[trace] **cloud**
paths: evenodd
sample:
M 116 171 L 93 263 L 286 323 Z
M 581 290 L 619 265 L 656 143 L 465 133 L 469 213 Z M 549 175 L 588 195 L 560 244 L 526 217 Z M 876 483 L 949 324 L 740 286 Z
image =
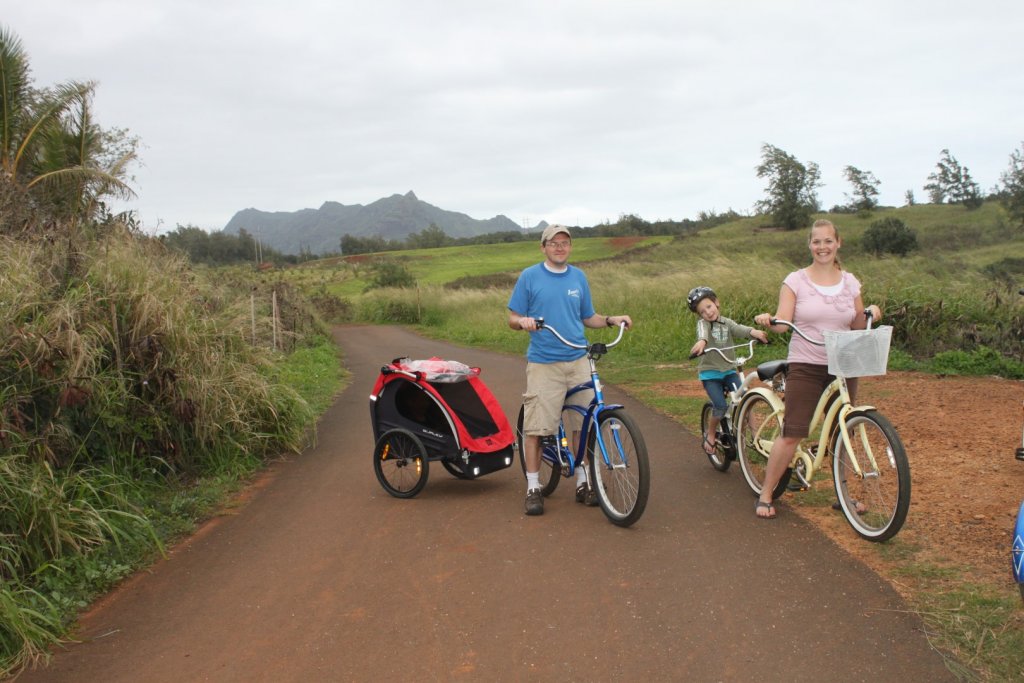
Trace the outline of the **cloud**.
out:
M 1021 4 L 984 0 L 968 6 L 951 2 L 718 2 L 525 1 L 500 5 L 475 2 L 218 2 L 36 0 L 7 8 L 3 22 L 23 39 L 39 86 L 74 78 L 99 80 L 96 111 L 104 126 L 126 127 L 142 138 L 144 166 L 137 171 L 138 200 L 128 205 L 152 228 L 188 224 L 219 230 L 237 210 L 293 211 L 331 200 L 353 205 L 412 190 L 427 202 L 483 219 L 502 213 L 519 222 L 595 223 L 632 212 L 648 219 L 695 217 L 700 210 L 749 210 L 764 192 L 754 170 L 765 141 L 820 166 L 826 186 L 819 193 L 825 207 L 844 201 L 846 164 L 872 171 L 881 182 L 881 202 L 901 205 L 906 189 L 920 189 L 943 148 L 949 148 L 985 189 L 994 185 L 1020 140 L 1022 93 L 1017 30 L 1024 16 Z

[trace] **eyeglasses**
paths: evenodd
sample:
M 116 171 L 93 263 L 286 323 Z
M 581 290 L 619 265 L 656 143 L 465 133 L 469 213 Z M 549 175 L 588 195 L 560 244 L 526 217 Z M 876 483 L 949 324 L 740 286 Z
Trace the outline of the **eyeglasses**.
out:
M 548 241 L 545 245 L 559 249 L 563 249 L 567 248 L 571 246 L 571 241 Z

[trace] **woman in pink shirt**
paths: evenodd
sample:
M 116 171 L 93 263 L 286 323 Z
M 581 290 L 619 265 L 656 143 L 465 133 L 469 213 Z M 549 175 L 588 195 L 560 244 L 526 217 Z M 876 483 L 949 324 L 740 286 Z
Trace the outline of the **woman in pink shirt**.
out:
M 772 317 L 791 321 L 813 338 L 822 338 L 825 330 L 865 329 L 866 325 L 860 282 L 850 273 L 842 269 L 838 255 L 841 243 L 837 228 L 828 220 L 820 219 L 812 225 L 809 241 L 812 263 L 807 267 L 789 274 L 783 281 L 776 314 L 761 313 L 755 317 L 755 323 L 776 332 L 788 331 L 784 325 L 771 326 Z M 795 334 L 790 339 L 788 358 L 790 368 L 786 378 L 785 411 L 782 436 L 775 441 L 766 466 L 764 485 L 754 511 L 759 518 L 772 519 L 776 516 L 772 493 L 792 459 L 799 442 L 808 435 L 811 417 L 824 388 L 835 378 L 828 373 L 824 347 L 815 346 Z M 881 310 L 872 304 L 869 308 L 875 322 L 881 319 Z M 851 378 L 846 381 L 852 398 L 856 392 L 856 380 Z

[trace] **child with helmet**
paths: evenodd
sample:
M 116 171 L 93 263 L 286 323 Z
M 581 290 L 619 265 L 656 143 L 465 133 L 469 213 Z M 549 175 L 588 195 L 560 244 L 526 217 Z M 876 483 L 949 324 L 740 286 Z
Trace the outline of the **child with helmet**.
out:
M 690 290 L 687 296 L 687 305 L 698 317 L 695 342 L 690 352 L 691 356 L 701 354 L 707 347 L 724 349 L 736 345 L 735 338 L 754 338 L 763 343 L 768 343 L 766 332 L 738 323 L 721 315 L 719 301 L 714 291 L 708 286 L 699 286 Z M 713 454 L 715 450 L 718 426 L 727 409 L 726 393 L 738 387 L 741 379 L 734 363 L 730 363 L 718 353 L 710 353 L 699 356 L 698 364 L 698 375 L 713 406 L 712 415 L 703 437 L 702 447 L 706 453 Z M 727 357 L 733 358 L 733 351 L 724 351 Z

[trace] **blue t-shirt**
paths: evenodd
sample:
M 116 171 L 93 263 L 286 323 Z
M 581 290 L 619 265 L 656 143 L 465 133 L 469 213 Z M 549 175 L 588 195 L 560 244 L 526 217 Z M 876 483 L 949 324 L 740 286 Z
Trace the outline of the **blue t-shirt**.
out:
M 542 262 L 523 270 L 518 279 L 508 303 L 509 311 L 533 318 L 541 317 L 555 328 L 568 340 L 582 345 L 586 344 L 583 321 L 595 314 L 588 280 L 582 271 L 570 265 L 564 273 L 551 273 Z M 585 355 L 585 350 L 572 348 L 563 344 L 550 332 L 541 330 L 531 334 L 527 357 L 528 362 L 547 363 L 573 361 Z

